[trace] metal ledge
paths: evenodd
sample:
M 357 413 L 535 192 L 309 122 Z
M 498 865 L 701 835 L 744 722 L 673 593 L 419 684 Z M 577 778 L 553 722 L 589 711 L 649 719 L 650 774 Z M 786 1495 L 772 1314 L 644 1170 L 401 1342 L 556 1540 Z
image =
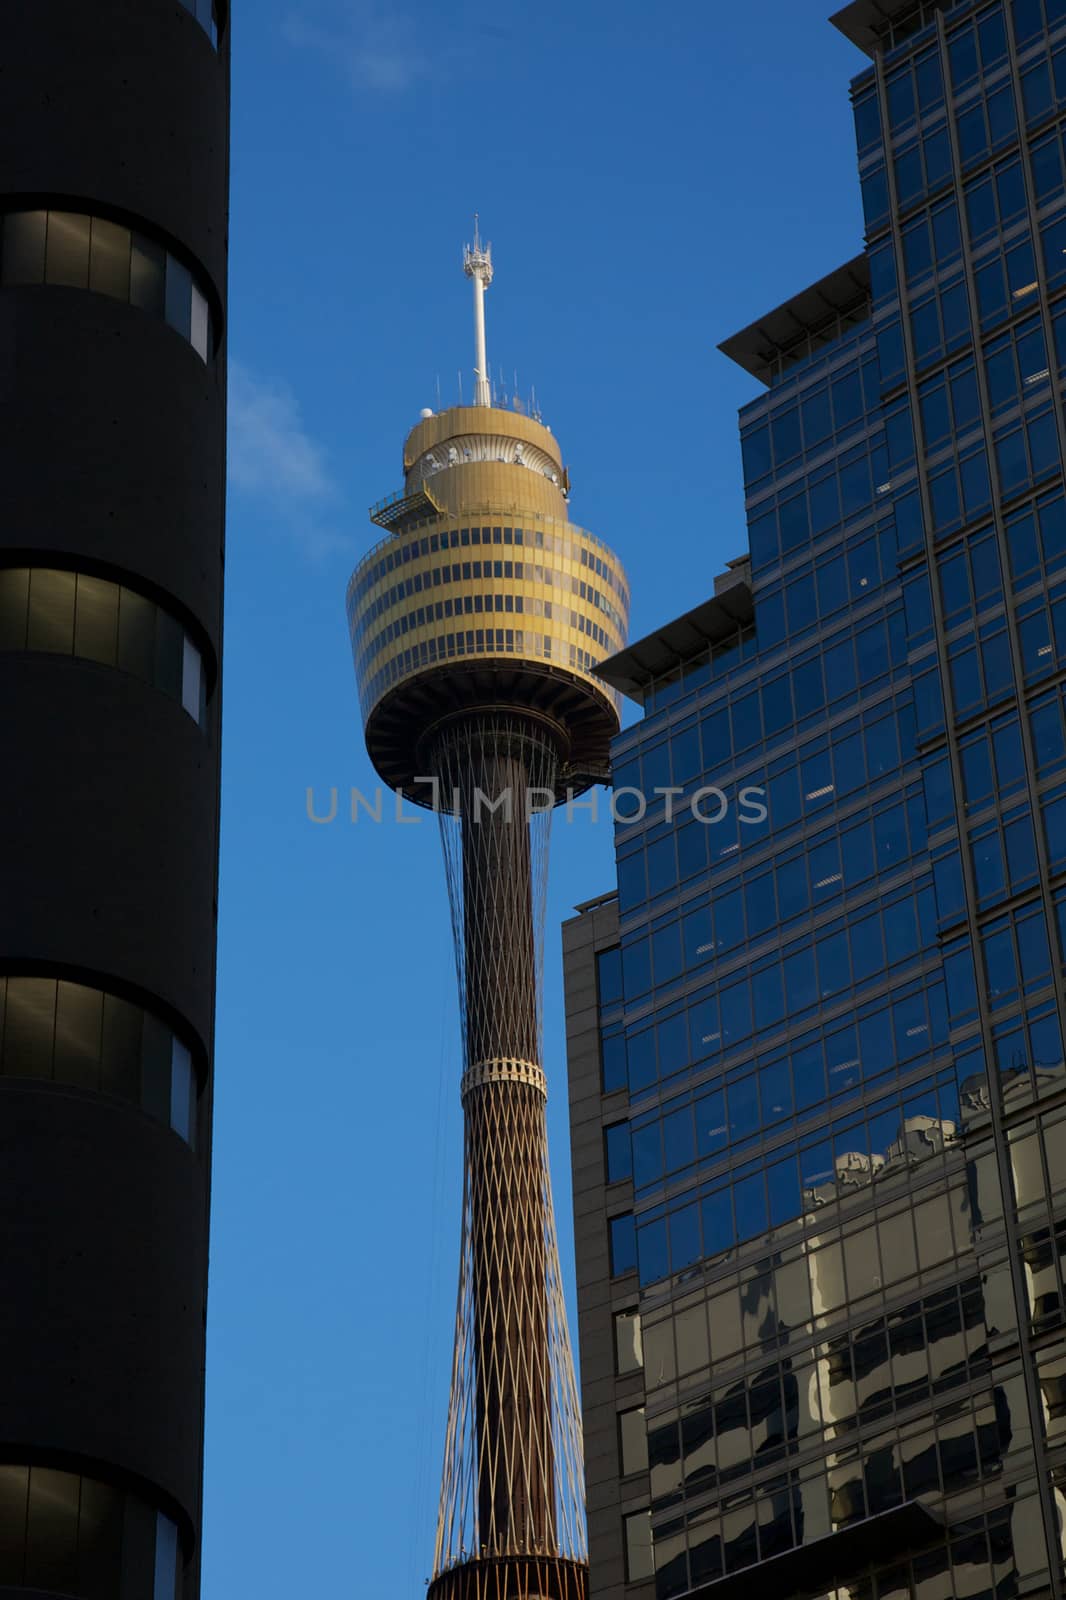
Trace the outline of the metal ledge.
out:
M 708 650 L 710 646 L 731 639 L 739 628 L 752 622 L 754 617 L 752 591 L 747 580 L 731 582 L 701 605 L 603 661 L 594 669 L 597 676 L 642 706 L 645 694 L 655 680 L 671 669 Z
M 822 333 L 834 337 L 841 319 L 853 318 L 857 321 L 869 311 L 871 291 L 868 256 L 863 252 L 719 345 L 720 350 L 753 376 L 769 385 L 775 364 L 795 351 L 797 345 Z
M 891 24 L 918 10 L 917 0 L 854 0 L 830 18 L 831 23 L 853 43 L 871 58 L 875 57 Z M 938 9 L 946 9 L 950 0 L 946 0 Z
M 392 533 L 401 532 L 410 521 L 442 514 L 442 508 L 427 489 L 423 486 L 409 493 L 402 490 L 387 497 L 370 509 L 369 516 L 372 522 Z
M 931 1545 L 943 1536 L 943 1523 L 925 1504 L 911 1501 L 834 1533 L 725 1576 L 688 1592 L 680 1600 L 748 1600 L 752 1594 L 770 1596 L 816 1595 L 838 1586 L 848 1577 L 872 1563 L 903 1556 Z

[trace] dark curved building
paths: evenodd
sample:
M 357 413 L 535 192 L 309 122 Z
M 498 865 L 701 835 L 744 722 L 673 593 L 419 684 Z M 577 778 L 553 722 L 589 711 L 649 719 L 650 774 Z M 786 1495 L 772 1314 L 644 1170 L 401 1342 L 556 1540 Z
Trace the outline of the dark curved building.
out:
M 196 1600 L 199 1584 L 219 798 L 220 671 L 224 542 L 229 76 L 229 18 L 221 0 L 38 0 L 5 13 L 0 93 L 0 1173 L 0 1594 L 139 1600 Z

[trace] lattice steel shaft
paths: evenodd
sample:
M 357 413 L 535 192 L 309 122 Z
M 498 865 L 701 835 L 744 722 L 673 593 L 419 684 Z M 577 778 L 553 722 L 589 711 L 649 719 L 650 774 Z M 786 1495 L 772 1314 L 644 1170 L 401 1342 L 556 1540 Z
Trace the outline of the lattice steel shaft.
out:
M 477 1379 L 479 1541 L 489 1550 L 547 1550 L 555 1546 L 554 1471 L 551 1443 L 551 1390 L 548 1337 L 546 1250 L 543 1195 L 544 1099 L 539 1090 L 526 1085 L 487 1083 L 467 1096 L 466 1128 L 471 1184 L 470 1216 Z
M 471 766 L 456 774 L 462 810 L 463 947 L 466 975 L 466 1067 L 495 1059 L 539 1060 L 533 869 L 530 832 L 519 812 L 529 788 L 533 767 L 554 766 L 554 751 L 533 745 L 516 730 L 512 740 L 500 739 L 497 726 L 476 721 L 459 726 L 439 751 L 444 767 L 449 770 L 467 754 Z
M 572 1362 L 565 1325 L 548 1169 L 544 1079 L 541 1069 L 539 983 L 550 812 L 558 765 L 557 735 L 533 719 L 505 712 L 484 711 L 452 719 L 432 744 L 456 948 L 464 1039 L 465 1175 L 462 1262 L 450 1415 L 435 1564 L 437 1575 L 471 1556 L 548 1555 L 568 1561 L 582 1555 L 580 1436 Z

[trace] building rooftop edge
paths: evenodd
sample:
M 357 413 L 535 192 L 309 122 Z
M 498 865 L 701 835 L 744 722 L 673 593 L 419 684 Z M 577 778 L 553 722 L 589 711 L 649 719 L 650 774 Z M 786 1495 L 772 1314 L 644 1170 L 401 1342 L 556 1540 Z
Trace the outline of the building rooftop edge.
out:
M 575 905 L 573 909 L 578 916 L 584 915 L 618 899 L 618 891 L 616 887 L 598 896 Z
M 844 7 L 830 17 L 830 23 L 867 55 L 874 58 L 882 41 L 885 30 L 892 22 L 917 9 L 916 0 L 852 0 L 851 4 Z
M 730 565 L 732 570 L 716 581 L 714 595 L 699 605 L 599 663 L 594 670 L 596 675 L 637 703 L 643 705 L 644 693 L 658 677 L 671 668 L 696 656 L 712 645 L 731 637 L 739 627 L 753 620 L 754 612 L 748 558 L 743 556 Z
M 769 383 L 775 360 L 804 337 L 824 327 L 827 322 L 853 311 L 868 301 L 870 296 L 870 275 L 868 259 L 864 251 L 719 344 L 719 350 L 760 381 Z

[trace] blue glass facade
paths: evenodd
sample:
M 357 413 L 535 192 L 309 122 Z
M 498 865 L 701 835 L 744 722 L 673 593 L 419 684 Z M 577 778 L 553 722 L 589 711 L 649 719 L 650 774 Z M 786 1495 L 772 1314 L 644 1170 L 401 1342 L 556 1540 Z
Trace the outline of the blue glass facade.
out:
M 779 1577 L 772 1592 L 952 1595 L 1062 1594 L 1066 1497 L 1066 1078 L 1062 1028 L 1066 950 L 1066 452 L 1061 383 L 1066 351 L 1066 0 L 896 8 L 874 63 L 852 85 L 866 231 L 867 306 L 829 332 L 761 353 L 770 387 L 741 413 L 750 561 L 751 618 L 642 683 L 644 718 L 614 745 L 614 786 L 653 796 L 645 814 L 617 823 L 618 943 L 596 952 L 603 1136 L 602 1223 L 609 1237 L 610 1303 L 643 1325 L 642 1391 L 617 1367 L 622 1425 L 617 1462 L 626 1581 L 667 1599 L 862 1526 L 870 1541 L 820 1579 Z M 939 1531 L 878 1537 L 876 1519 L 916 1500 L 936 1514 Z M 713 785 L 725 797 L 719 822 L 694 816 L 691 796 Z M 611 1332 L 583 1314 L 584 1361 Z

